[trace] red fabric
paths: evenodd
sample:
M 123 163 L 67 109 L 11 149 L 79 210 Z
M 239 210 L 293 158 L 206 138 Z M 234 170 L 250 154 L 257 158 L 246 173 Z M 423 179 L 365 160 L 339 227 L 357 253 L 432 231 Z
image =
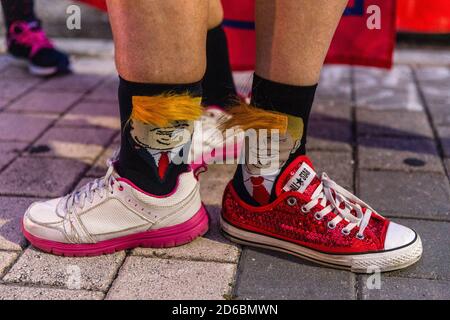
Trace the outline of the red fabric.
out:
M 325 63 L 332 63 L 371 66 L 377 67 L 388 68 L 392 67 L 392 59 L 395 42 L 396 27 L 395 24 L 396 11 L 395 0 L 363 0 L 363 15 L 353 14 L 344 15 L 337 29 L 326 58 Z M 379 6 L 381 14 L 381 29 L 367 29 L 367 20 L 371 14 L 367 13 L 368 7 L 374 5 Z M 352 5 L 356 6 L 358 1 L 354 0 L 349 2 L 348 9 L 351 13 Z
M 330 63 L 363 65 L 390 68 L 392 64 L 392 55 L 395 39 L 395 0 L 350 0 L 346 12 L 339 25 L 335 35 L 325 62 Z M 253 70 L 255 62 L 254 5 L 254 0 L 223 0 L 225 19 L 224 24 L 229 46 L 231 64 L 234 70 Z M 367 9 L 370 5 L 378 5 L 381 10 L 381 30 L 370 30 L 365 26 L 368 16 Z M 106 10 L 105 0 L 79 0 L 105 10 Z M 449 0 L 434 0 L 441 3 Z M 429 7 L 431 2 L 427 1 Z M 449 5 L 444 6 L 448 9 Z
M 346 12 L 340 22 L 326 59 L 326 63 L 350 64 L 390 68 L 392 64 L 392 56 L 395 40 L 395 0 L 350 0 Z M 224 24 L 229 43 L 231 65 L 236 70 L 250 70 L 254 68 L 255 58 L 255 36 L 250 24 L 254 22 L 254 0 L 223 0 L 225 16 Z M 369 30 L 366 25 L 367 19 L 371 14 L 367 13 L 367 8 L 372 5 L 378 5 L 381 10 L 381 30 Z
M 168 152 L 161 152 L 160 157 L 158 164 L 158 173 L 160 178 L 163 179 L 166 173 L 167 169 L 169 165 L 169 159 Z
M 104 11 L 107 11 L 106 1 L 104 0 L 79 0 L 77 1 L 83 2 Z
M 397 26 L 400 31 L 427 33 L 450 33 L 450 1 L 446 0 L 397 0 Z

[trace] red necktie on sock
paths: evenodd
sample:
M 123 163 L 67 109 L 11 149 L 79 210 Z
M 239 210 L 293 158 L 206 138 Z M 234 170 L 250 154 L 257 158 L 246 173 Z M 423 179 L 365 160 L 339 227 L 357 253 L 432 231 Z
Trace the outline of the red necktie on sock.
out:
M 158 164 L 158 172 L 160 179 L 163 179 L 169 165 L 169 161 L 168 152 L 161 152 L 160 154 L 160 158 Z
M 251 182 L 253 187 L 253 192 L 252 196 L 259 204 L 264 205 L 269 203 L 270 195 L 266 189 L 263 184 L 264 180 L 264 178 L 260 176 L 256 176 L 258 177 L 250 177 Z

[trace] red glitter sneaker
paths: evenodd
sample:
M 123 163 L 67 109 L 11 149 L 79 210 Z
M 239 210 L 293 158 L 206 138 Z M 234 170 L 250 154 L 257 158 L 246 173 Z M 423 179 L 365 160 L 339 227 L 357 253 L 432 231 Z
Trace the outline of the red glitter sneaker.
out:
M 375 271 L 387 271 L 401 269 L 411 265 L 418 261 L 422 254 L 422 245 L 419 235 L 413 230 L 390 221 L 380 215 L 369 206 L 355 196 L 338 185 L 325 174 L 317 176 L 309 159 L 305 156 L 300 156 L 289 165 L 281 174 L 275 186 L 277 198 L 270 204 L 258 207 L 251 206 L 240 199 L 230 182 L 224 192 L 221 222 L 222 231 L 230 240 L 243 244 L 267 248 L 292 254 L 331 267 L 350 270 L 359 273 L 371 273 Z

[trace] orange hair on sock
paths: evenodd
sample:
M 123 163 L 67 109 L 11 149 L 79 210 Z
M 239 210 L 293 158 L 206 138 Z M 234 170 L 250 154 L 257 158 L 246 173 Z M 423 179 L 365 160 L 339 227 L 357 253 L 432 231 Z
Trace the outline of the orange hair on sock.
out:
M 146 124 L 150 124 L 161 127 L 166 127 L 172 122 L 178 120 L 186 120 L 186 121 L 198 119 L 202 115 L 201 97 L 193 97 L 187 94 L 177 94 L 167 93 L 162 95 L 152 96 L 132 96 L 132 103 L 133 107 L 130 119 L 136 120 Z
M 258 130 L 259 129 L 278 129 L 282 135 L 287 131 L 288 117 L 282 113 L 260 109 L 244 103 L 240 103 L 240 104 L 229 109 L 227 111 L 232 117 L 221 125 L 221 129 L 224 130 L 237 126 L 243 130 L 252 129 Z

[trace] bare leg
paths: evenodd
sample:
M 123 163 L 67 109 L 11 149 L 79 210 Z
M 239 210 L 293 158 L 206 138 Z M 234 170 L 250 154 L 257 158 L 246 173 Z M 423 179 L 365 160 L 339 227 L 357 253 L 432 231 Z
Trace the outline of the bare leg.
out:
M 208 24 L 208 28 L 209 30 L 216 27 L 221 24 L 223 20 L 224 14 L 221 2 L 220 0 L 209 0 L 209 11 Z
M 234 180 L 234 186 L 247 202 L 256 205 L 264 205 L 274 199 L 273 186 L 280 171 L 300 156 L 306 154 L 306 141 L 308 121 L 321 69 L 333 35 L 346 4 L 348 0 L 256 0 L 256 19 L 257 47 L 256 68 L 252 88 L 252 105 L 260 109 L 259 112 L 276 111 L 284 115 L 285 121 L 285 129 L 281 136 L 279 143 L 279 152 L 273 154 L 273 161 L 277 161 L 276 166 L 263 167 L 260 163 L 253 164 L 247 160 L 245 166 L 240 166 Z M 233 120 L 237 125 L 243 123 L 254 127 L 244 107 L 233 112 Z M 252 181 L 259 181 L 257 185 L 265 188 L 256 187 Z M 252 146 L 246 145 L 248 153 Z M 268 113 L 266 117 L 276 117 Z M 252 114 L 258 112 L 253 109 Z M 267 121 L 272 124 L 276 121 Z
M 256 64 L 256 74 L 266 79 L 281 83 L 293 85 L 312 85 L 318 82 L 321 69 L 333 35 L 348 0 L 256 0 L 257 59 Z
M 191 83 L 200 80 L 203 76 L 206 66 L 206 36 L 208 21 L 208 11 L 209 5 L 207 1 L 197 0 L 135 0 L 131 2 L 126 0 L 107 0 L 108 8 L 115 43 L 116 63 L 119 74 L 125 79 L 130 81 L 150 83 Z

